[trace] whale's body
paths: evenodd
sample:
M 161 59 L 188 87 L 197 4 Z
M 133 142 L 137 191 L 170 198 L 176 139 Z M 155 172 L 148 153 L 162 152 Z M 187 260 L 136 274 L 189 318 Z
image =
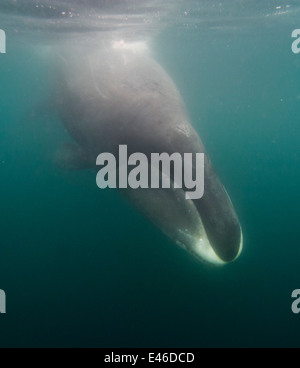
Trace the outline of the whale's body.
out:
M 205 189 L 203 198 L 196 200 L 186 200 L 184 189 L 150 189 L 126 190 L 125 195 L 149 218 L 164 232 L 180 245 L 198 258 L 217 264 L 231 262 L 240 254 L 242 246 L 242 234 L 240 225 L 232 204 L 223 186 L 214 171 L 199 136 L 191 125 L 181 96 L 173 81 L 159 64 L 137 45 L 132 46 L 121 43 L 116 43 L 108 47 L 102 47 L 91 52 L 84 49 L 70 50 L 60 53 L 58 60 L 58 78 L 56 99 L 58 112 L 64 126 L 77 144 L 77 153 L 69 152 L 64 155 L 70 166 L 81 168 L 95 167 L 97 156 L 102 152 L 109 152 L 117 156 L 120 145 L 128 145 L 128 153 L 141 152 L 150 157 L 151 153 L 205 153 Z

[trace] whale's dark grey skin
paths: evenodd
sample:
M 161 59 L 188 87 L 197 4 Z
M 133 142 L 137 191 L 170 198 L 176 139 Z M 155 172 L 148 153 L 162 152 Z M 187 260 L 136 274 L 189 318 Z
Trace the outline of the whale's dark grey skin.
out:
M 124 194 L 157 226 L 177 243 L 198 258 L 214 264 L 222 264 L 235 260 L 241 252 L 243 240 L 240 224 L 230 199 L 215 172 L 198 135 L 191 125 L 183 102 L 179 92 L 172 80 L 161 66 L 149 56 L 147 51 L 138 44 L 129 44 L 118 42 L 105 47 L 101 47 L 92 51 L 85 48 L 60 51 L 57 61 L 59 71 L 58 76 L 56 101 L 59 115 L 65 127 L 78 146 L 76 151 L 70 148 L 63 155 L 69 166 L 76 168 L 95 167 L 96 159 L 101 152 L 109 152 L 118 157 L 119 145 L 128 145 L 128 154 L 136 152 L 144 153 L 150 158 L 151 153 L 205 153 L 205 189 L 203 198 L 196 200 L 186 200 L 184 189 L 152 189 L 126 190 Z

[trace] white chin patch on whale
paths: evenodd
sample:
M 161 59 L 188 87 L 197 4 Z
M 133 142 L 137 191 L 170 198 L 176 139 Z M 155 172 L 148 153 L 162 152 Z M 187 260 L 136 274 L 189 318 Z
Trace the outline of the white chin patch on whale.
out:
M 202 260 L 211 264 L 218 265 L 224 265 L 228 263 L 219 258 L 210 243 L 204 229 L 202 231 L 204 232 L 202 237 L 196 242 L 195 243 L 193 250 L 194 255 Z M 239 251 L 237 255 L 232 261 L 232 262 L 236 260 L 240 255 L 242 251 L 243 247 L 243 238 L 242 229 L 241 232 L 241 240 L 240 242 Z
M 200 257 L 203 260 L 209 263 L 216 265 L 223 265 L 226 263 L 220 259 L 215 252 L 210 244 L 206 236 L 198 240 L 195 245 L 194 251 L 195 255 Z
M 228 263 L 224 261 L 220 258 L 218 256 L 211 245 L 206 234 L 205 229 L 201 230 L 204 232 L 202 237 L 195 243 L 194 250 L 194 254 L 199 257 L 203 260 L 209 263 L 216 265 L 224 265 Z M 239 257 L 242 252 L 243 248 L 243 237 L 242 230 L 240 230 L 241 238 L 239 248 L 239 250 L 236 256 L 231 262 L 235 261 Z

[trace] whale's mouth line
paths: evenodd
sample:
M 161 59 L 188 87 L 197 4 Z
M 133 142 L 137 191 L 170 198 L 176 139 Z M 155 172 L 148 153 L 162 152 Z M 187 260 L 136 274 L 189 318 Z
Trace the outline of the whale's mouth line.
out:
M 212 264 L 219 265 L 225 265 L 231 263 L 232 263 L 238 259 L 242 252 L 243 248 L 243 236 L 241 226 L 240 228 L 240 232 L 241 236 L 238 253 L 237 254 L 233 259 L 229 261 L 225 261 L 220 258 L 215 251 L 213 246 L 209 242 L 208 238 L 200 239 L 199 249 L 201 250 L 201 254 L 204 260 L 207 261 Z M 204 243 L 208 242 L 208 244 Z
M 210 240 L 204 224 L 205 222 L 202 218 L 203 214 L 200 213 L 196 206 L 194 200 L 186 199 L 186 205 L 193 207 L 197 214 L 198 218 L 198 224 L 199 228 L 200 236 L 190 235 L 185 232 L 179 229 L 179 232 L 184 233 L 184 237 L 186 238 L 186 242 L 176 241 L 177 245 L 183 248 L 187 251 L 197 259 L 202 262 L 211 264 L 216 266 L 220 266 L 228 264 L 233 262 L 238 259 L 242 252 L 243 248 L 243 236 L 241 226 L 239 226 L 240 232 L 240 241 L 238 250 L 236 255 L 230 260 L 225 260 L 218 255 L 217 246 L 214 245 L 212 240 Z M 225 188 L 223 187 L 230 204 L 233 208 L 232 202 Z M 175 189 L 181 191 L 185 195 L 186 191 L 182 188 L 180 189 Z M 174 189 L 174 182 L 172 177 L 170 179 L 173 185 L 173 191 Z
M 217 250 L 215 250 L 215 247 L 210 240 L 208 236 L 204 226 L 202 222 L 201 216 L 199 215 L 203 228 L 201 231 L 202 235 L 196 244 L 193 252 L 194 256 L 212 264 L 217 265 L 224 265 L 232 263 L 238 259 L 242 252 L 243 248 L 243 235 L 242 230 L 240 225 L 240 241 L 237 253 L 233 258 L 229 260 L 225 260 L 221 258 L 218 254 Z
M 186 234 L 185 235 L 186 238 L 190 238 L 189 244 L 180 241 L 176 242 L 179 246 L 185 249 L 197 259 L 202 262 L 211 264 L 217 266 L 222 266 L 233 262 L 238 259 L 242 252 L 243 248 L 243 236 L 241 226 L 240 231 L 241 236 L 240 240 L 239 249 L 237 254 L 232 260 L 228 261 L 222 260 L 218 255 L 210 241 L 202 221 L 200 213 L 199 215 L 199 219 L 201 226 L 201 236 L 198 238 L 191 237 Z

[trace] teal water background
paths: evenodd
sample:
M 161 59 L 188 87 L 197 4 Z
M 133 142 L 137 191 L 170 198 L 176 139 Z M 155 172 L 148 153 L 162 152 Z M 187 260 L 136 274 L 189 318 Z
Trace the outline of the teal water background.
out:
M 35 116 L 32 112 L 37 102 L 47 95 L 52 76 L 35 55 L 33 46 L 27 48 L 26 43 L 10 42 L 8 30 L 7 55 L 0 55 L 0 194 L 1 198 L 0 247 L 0 288 L 7 293 L 7 315 L 0 315 L 0 347 L 233 347 L 299 347 L 300 316 L 291 312 L 291 292 L 300 287 L 299 209 L 300 205 L 299 183 L 300 56 L 291 53 L 292 31 L 300 26 L 300 18 L 277 15 L 267 22 L 259 19 L 242 26 L 240 22 L 232 26 L 211 28 L 207 26 L 171 25 L 155 36 L 152 46 L 157 58 L 176 82 L 185 101 L 193 123 L 202 138 L 217 171 L 232 199 L 242 224 L 244 236 L 244 250 L 239 260 L 225 267 L 215 268 L 199 263 L 177 247 L 123 200 L 116 191 L 100 191 L 96 185 L 94 171 L 62 172 L 53 163 L 52 156 L 67 137 L 55 116 Z

